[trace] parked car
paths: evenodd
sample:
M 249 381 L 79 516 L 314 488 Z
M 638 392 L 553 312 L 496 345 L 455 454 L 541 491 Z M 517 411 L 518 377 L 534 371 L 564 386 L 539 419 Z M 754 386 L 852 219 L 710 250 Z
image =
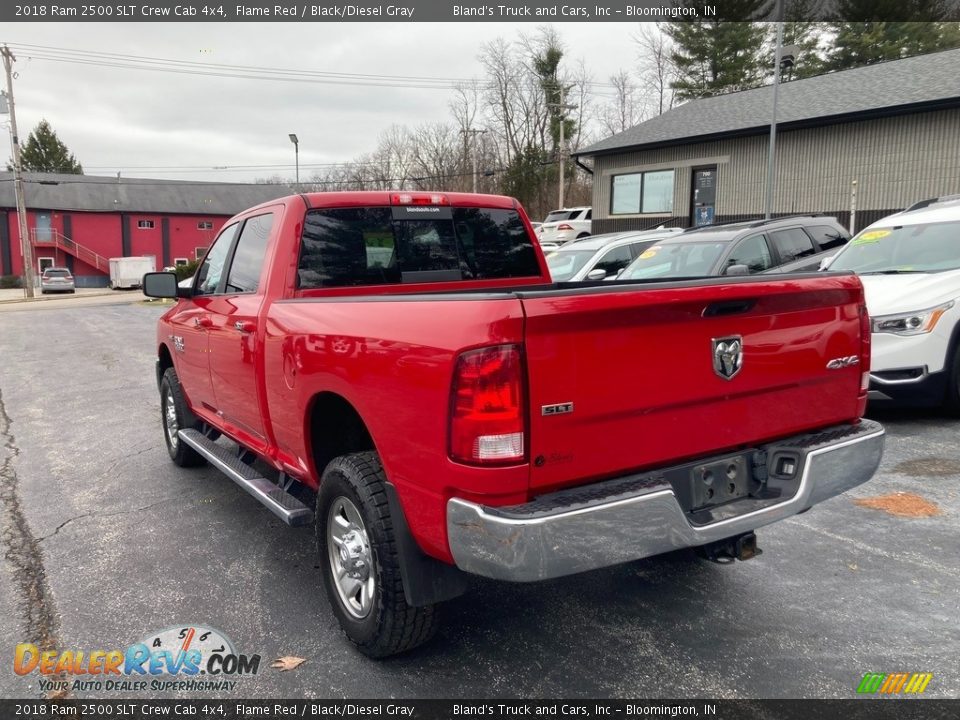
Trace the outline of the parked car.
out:
M 348 638 L 363 652 L 376 658 L 411 649 L 430 638 L 438 617 L 434 605 L 468 591 L 471 574 L 515 583 L 551 579 L 693 546 L 716 560 L 749 559 L 757 554 L 755 529 L 797 514 L 869 480 L 880 462 L 885 430 L 862 416 L 867 401 L 857 366 L 836 363 L 837 357 L 869 364 L 869 334 L 860 282 L 854 275 L 812 274 L 787 281 L 767 276 L 693 282 L 559 286 L 552 282 L 517 201 L 507 197 L 449 193 L 337 192 L 287 196 L 246 210 L 225 223 L 188 288 L 178 287 L 175 273 L 149 273 L 144 278 L 145 295 L 178 299 L 158 321 L 155 346 L 161 429 L 171 462 L 183 467 L 211 463 L 287 524 L 314 524 L 320 572 L 332 610 Z M 244 516 L 251 544 L 271 529 Z M 386 266 L 369 249 L 394 249 Z M 242 496 L 220 493 L 224 502 L 244 504 Z
M 541 242 L 554 242 L 559 245 L 591 235 L 592 215 L 592 207 L 576 207 L 550 211 L 538 231 L 538 237 Z
M 547 262 L 553 282 L 575 282 L 613 279 L 638 256 L 647 247 L 659 240 L 683 232 L 678 228 L 645 231 L 613 233 L 592 236 L 566 244 L 547 256 Z
M 64 292 L 75 293 L 75 281 L 71 271 L 67 268 L 55 267 L 49 267 L 44 269 L 40 279 L 41 293 L 44 294 L 55 292 Z
M 853 271 L 859 275 L 864 286 L 872 327 L 872 357 L 870 369 L 870 399 L 920 406 L 943 406 L 954 414 L 960 414 L 960 196 L 922 202 L 903 212 L 886 217 L 863 230 L 825 265 L 831 271 Z
M 822 259 L 834 253 L 849 241 L 849 233 L 832 217 L 812 215 L 725 224 L 691 229 L 649 248 L 621 274 L 620 279 L 655 279 L 720 275 L 745 275 L 766 272 L 818 271 Z

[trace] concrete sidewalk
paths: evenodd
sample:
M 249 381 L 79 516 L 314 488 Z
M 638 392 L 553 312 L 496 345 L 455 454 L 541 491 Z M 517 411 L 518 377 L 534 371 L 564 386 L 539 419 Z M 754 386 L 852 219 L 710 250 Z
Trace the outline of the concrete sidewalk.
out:
M 60 307 L 79 307 L 91 305 L 132 303 L 142 301 L 146 299 L 140 290 L 112 290 L 108 288 L 86 288 L 78 289 L 74 294 L 66 293 L 59 293 L 43 295 L 37 288 L 36 295 L 33 299 L 26 299 L 22 289 L 0 289 L 0 311 L 33 309 L 39 307 L 47 308 Z

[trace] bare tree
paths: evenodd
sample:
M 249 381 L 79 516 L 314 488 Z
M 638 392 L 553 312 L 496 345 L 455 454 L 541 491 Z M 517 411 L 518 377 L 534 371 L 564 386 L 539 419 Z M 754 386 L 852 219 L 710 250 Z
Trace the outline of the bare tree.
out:
M 636 125 L 645 119 L 647 112 L 647 101 L 637 80 L 625 70 L 621 69 L 618 73 L 610 77 L 609 81 L 615 93 L 613 101 L 604 105 L 600 110 L 598 118 L 603 130 L 609 135 L 618 133 Z
M 652 104 L 658 116 L 672 107 L 675 99 L 672 84 L 676 76 L 676 69 L 671 58 L 673 48 L 670 40 L 663 31 L 663 23 L 643 23 L 633 38 L 638 45 L 639 67 L 641 80 L 654 100 Z

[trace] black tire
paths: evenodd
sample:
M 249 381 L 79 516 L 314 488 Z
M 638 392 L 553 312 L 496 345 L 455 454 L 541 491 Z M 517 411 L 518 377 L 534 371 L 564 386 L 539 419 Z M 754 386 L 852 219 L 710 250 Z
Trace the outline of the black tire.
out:
M 165 443 L 171 459 L 179 467 L 194 467 L 204 465 L 206 460 L 191 447 L 187 445 L 176 437 L 176 430 L 187 428 L 201 429 L 202 425 L 201 421 L 191 412 L 184 399 L 181 387 L 174 367 L 169 367 L 163 374 L 160 386 L 161 410 L 161 420 Z M 173 428 L 168 422 L 168 402 L 172 402 L 172 406 L 175 417 L 175 424 Z
M 316 532 L 320 565 L 324 584 L 332 608 L 344 633 L 361 652 L 372 658 L 381 658 L 411 650 L 432 638 L 435 627 L 435 606 L 413 607 L 407 604 L 404 593 L 396 543 L 385 488 L 385 474 L 376 452 L 364 452 L 341 456 L 331 461 L 323 472 L 316 507 Z M 369 608 L 365 616 L 357 608 L 349 609 L 338 588 L 334 573 L 335 560 L 331 556 L 328 528 L 331 511 L 341 508 L 346 499 L 359 514 L 362 524 L 349 526 L 363 531 L 363 548 L 367 549 L 372 562 L 358 585 L 365 585 L 372 576 L 374 583 L 372 593 L 368 594 Z
M 943 406 L 944 410 L 951 415 L 956 417 L 960 417 L 960 343 L 957 343 L 949 362 L 948 370 L 949 374 Z

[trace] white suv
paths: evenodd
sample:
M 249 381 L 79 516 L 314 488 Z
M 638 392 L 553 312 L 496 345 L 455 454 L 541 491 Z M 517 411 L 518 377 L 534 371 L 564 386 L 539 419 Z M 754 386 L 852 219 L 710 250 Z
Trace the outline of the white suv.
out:
M 872 358 L 870 372 L 870 398 L 895 401 L 907 405 L 943 405 L 953 413 L 960 414 L 960 349 L 958 345 L 960 322 L 960 195 L 921 202 L 902 212 L 886 217 L 863 230 L 824 266 L 831 271 L 855 271 L 863 281 L 872 327 Z
M 591 235 L 591 225 L 592 207 L 576 207 L 551 211 L 547 216 L 538 230 L 538 240 L 542 243 L 555 243 L 559 245 Z

